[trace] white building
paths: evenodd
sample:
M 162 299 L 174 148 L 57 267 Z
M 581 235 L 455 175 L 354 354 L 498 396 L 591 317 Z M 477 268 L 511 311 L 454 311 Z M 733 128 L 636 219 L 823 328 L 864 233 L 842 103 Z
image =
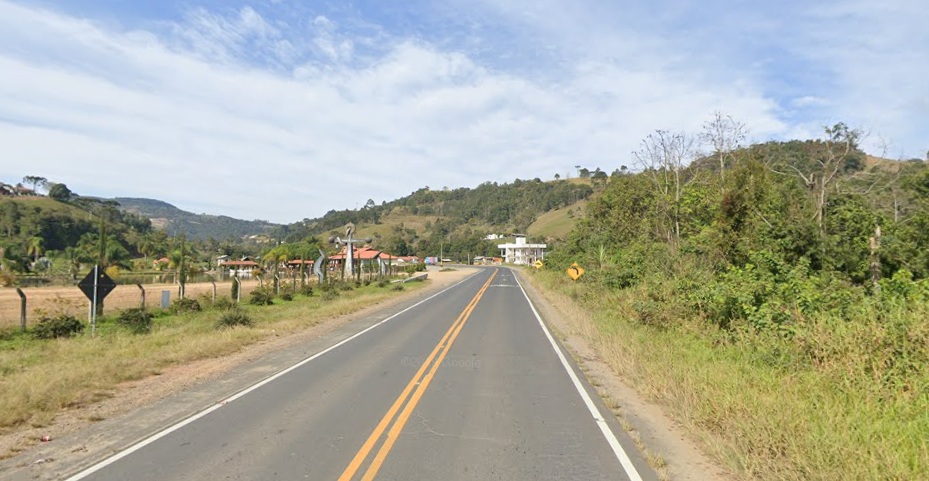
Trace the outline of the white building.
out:
M 544 258 L 544 249 L 548 246 L 545 244 L 527 244 L 525 235 L 515 235 L 515 243 L 500 244 L 498 247 L 501 251 L 505 263 L 510 263 L 520 265 L 530 265 Z

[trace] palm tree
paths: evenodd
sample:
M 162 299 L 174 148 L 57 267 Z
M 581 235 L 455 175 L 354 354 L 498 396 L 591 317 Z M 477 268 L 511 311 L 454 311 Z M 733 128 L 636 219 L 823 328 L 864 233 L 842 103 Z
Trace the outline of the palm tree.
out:
M 26 254 L 33 257 L 33 263 L 37 263 L 39 256 L 41 256 L 44 251 L 43 247 L 44 239 L 38 236 L 34 236 L 29 239 L 27 246 Z

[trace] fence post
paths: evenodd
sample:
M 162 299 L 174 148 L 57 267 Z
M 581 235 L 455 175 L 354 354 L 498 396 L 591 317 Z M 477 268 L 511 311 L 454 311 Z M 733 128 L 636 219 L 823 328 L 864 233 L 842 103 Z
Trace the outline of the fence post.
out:
M 240 300 L 241 287 L 241 283 L 238 277 L 236 276 L 232 278 L 233 285 L 235 293 L 235 299 L 236 304 L 238 304 Z
M 27 321 L 27 298 L 24 292 L 20 288 L 16 288 L 16 290 L 21 299 L 21 310 L 20 314 L 21 331 L 24 332 L 26 331 Z
M 212 302 L 215 304 L 217 292 L 217 286 L 214 280 L 211 279 L 210 282 L 212 285 Z
M 259 283 L 259 288 L 263 288 L 263 278 L 262 280 L 261 276 L 254 276 L 258 279 Z
M 280 291 L 280 280 L 279 276 L 275 275 L 274 277 L 274 281 L 275 295 L 279 295 Z
M 136 284 L 136 285 L 140 291 L 141 300 L 140 307 L 145 310 L 146 302 L 146 293 L 144 287 L 140 284 Z

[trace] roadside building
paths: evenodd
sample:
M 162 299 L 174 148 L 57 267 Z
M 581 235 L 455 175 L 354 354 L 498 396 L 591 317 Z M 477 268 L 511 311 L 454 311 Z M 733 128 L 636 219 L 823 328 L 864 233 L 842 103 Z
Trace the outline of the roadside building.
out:
M 548 246 L 545 244 L 531 244 L 527 243 L 525 235 L 517 234 L 514 243 L 499 244 L 498 247 L 501 251 L 505 263 L 520 265 L 530 265 L 534 263 L 538 260 L 544 259 L 544 249 Z

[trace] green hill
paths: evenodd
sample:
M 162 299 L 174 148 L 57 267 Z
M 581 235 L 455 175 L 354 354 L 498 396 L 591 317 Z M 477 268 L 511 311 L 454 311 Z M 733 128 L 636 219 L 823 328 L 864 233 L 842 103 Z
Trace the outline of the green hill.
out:
M 133 213 L 149 219 L 155 227 L 163 229 L 170 234 L 183 233 L 192 239 L 227 239 L 231 238 L 238 239 L 250 236 L 268 234 L 280 225 L 258 220 L 249 221 L 218 215 L 196 214 L 182 210 L 169 203 L 153 199 L 120 197 L 113 199 L 118 203 L 121 210 Z

